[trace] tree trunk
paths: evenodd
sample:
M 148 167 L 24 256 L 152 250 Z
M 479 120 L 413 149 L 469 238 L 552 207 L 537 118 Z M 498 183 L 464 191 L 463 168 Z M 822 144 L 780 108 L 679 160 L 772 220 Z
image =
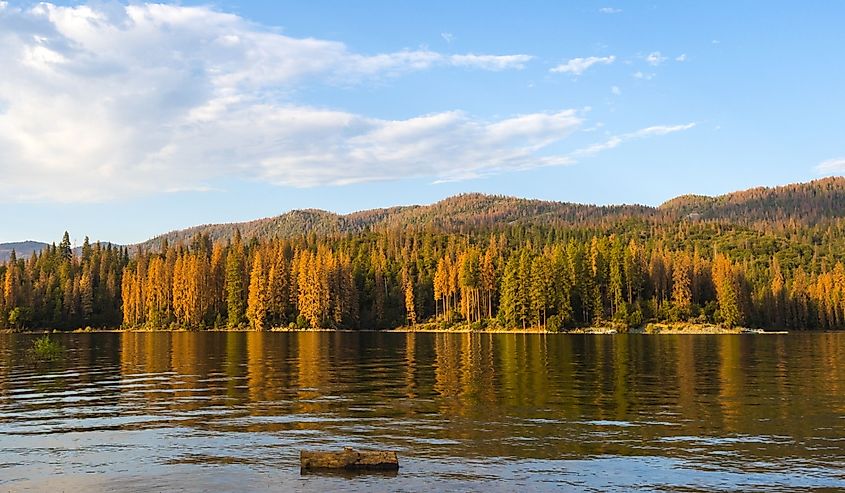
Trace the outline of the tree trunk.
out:
M 398 459 L 396 453 L 391 451 L 357 451 L 347 446 L 342 452 L 316 451 L 311 452 L 305 451 L 300 451 L 301 473 L 310 470 L 330 469 L 395 471 L 399 469 Z

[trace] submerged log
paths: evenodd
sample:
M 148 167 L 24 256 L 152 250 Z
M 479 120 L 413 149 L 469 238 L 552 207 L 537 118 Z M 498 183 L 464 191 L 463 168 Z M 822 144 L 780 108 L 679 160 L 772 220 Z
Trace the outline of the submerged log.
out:
M 338 452 L 324 451 L 300 451 L 301 471 L 334 469 L 353 470 L 397 471 L 399 467 L 398 460 L 396 453 L 391 451 L 357 451 L 347 446 L 343 451 Z

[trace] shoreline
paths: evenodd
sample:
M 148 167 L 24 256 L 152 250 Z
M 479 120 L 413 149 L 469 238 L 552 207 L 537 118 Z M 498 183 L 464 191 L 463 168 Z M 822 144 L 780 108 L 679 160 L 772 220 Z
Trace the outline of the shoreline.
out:
M 164 332 L 179 333 L 202 332 L 280 332 L 290 333 L 329 332 L 406 333 L 447 333 L 462 334 L 467 333 L 490 334 L 597 335 L 745 335 L 753 334 L 758 335 L 788 334 L 788 331 L 774 331 L 741 327 L 729 328 L 708 324 L 672 323 L 649 323 L 642 327 L 625 329 L 610 327 L 585 327 L 554 331 L 550 331 L 540 327 L 507 329 L 497 328 L 474 329 L 467 325 L 459 325 L 443 329 L 434 324 L 422 324 L 384 329 L 346 329 L 316 328 L 294 329 L 282 327 L 258 331 L 245 327 L 241 328 L 174 329 L 166 328 L 80 328 L 71 330 L 47 329 L 37 329 L 18 331 L 10 329 L 0 329 L 0 333 L 6 334 L 119 333 L 149 333 Z M 823 331 L 807 331 L 811 332 L 825 332 Z
M 479 333 L 502 334 L 545 334 L 552 335 L 556 334 L 603 335 L 624 335 L 629 334 L 638 335 L 712 335 L 777 334 L 787 334 L 787 331 L 769 331 L 761 329 L 754 329 L 742 327 L 728 328 L 713 325 L 693 324 L 649 324 L 642 327 L 626 329 L 619 329 L 612 327 L 589 327 L 575 328 L 557 331 L 549 331 L 542 328 L 510 329 L 486 329 L 474 330 L 465 326 L 454 328 L 445 329 L 426 327 L 400 327 L 386 330 L 387 332 L 408 333 L 416 332 L 425 333 Z

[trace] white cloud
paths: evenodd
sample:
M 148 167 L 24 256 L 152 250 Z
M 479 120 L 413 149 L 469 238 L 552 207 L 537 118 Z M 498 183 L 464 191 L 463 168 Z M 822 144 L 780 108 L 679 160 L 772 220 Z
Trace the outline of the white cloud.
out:
M 650 80 L 656 75 L 653 73 L 647 73 L 640 71 L 638 71 L 633 74 L 633 78 L 644 80 Z
M 683 131 L 688 130 L 694 127 L 696 123 L 686 123 L 688 124 L 670 125 L 660 125 L 648 127 L 624 134 L 610 137 L 605 141 L 598 143 L 579 149 L 572 153 L 572 158 L 579 158 L 592 156 L 604 151 L 615 148 L 624 143 L 649 137 L 660 136 Z
M 440 178 L 487 173 L 553 163 L 565 164 L 565 158 L 545 155 L 547 148 L 581 126 L 581 118 L 573 110 L 533 114 L 488 121 L 458 112 L 446 112 L 393 121 L 300 104 L 293 98 L 303 86 L 318 84 L 350 84 L 436 67 L 464 67 L 485 70 L 521 69 L 533 58 L 529 55 L 445 54 L 424 49 L 368 55 L 353 52 L 341 42 L 289 37 L 212 8 L 153 4 L 98 4 L 64 7 L 41 3 L 30 9 L 4 7 L 0 12 L 0 147 L 0 201 L 44 200 L 87 201 L 180 190 L 207 190 L 215 180 L 232 178 L 265 180 L 282 185 L 307 186 L 420 176 Z
M 820 174 L 829 175 L 836 175 L 845 173 L 845 156 L 840 158 L 835 158 L 826 160 L 818 164 L 815 168 L 816 172 Z
M 510 69 L 522 69 L 527 63 L 533 59 L 533 56 L 527 55 L 485 55 L 465 54 L 463 55 L 450 55 L 449 60 L 450 64 L 456 66 L 465 66 L 494 71 L 498 71 Z
M 687 59 L 687 55 L 685 54 L 681 54 L 675 58 L 675 61 L 680 62 L 685 62 Z
M 611 92 L 612 94 L 617 96 L 621 95 L 621 90 L 619 87 L 614 85 L 614 86 L 611 87 Z
M 571 59 L 564 63 L 550 69 L 550 72 L 557 73 L 570 73 L 578 76 L 584 73 L 588 69 L 594 65 L 599 64 L 611 64 L 616 60 L 616 56 L 607 56 L 605 57 L 597 57 L 577 58 Z
M 605 14 L 617 14 L 622 12 L 622 9 L 610 7 L 603 7 L 599 9 L 599 12 Z
M 655 51 L 648 54 L 645 58 L 646 62 L 650 65 L 655 66 L 659 65 L 665 61 L 666 57 L 662 55 L 659 51 Z
M 443 180 L 463 179 L 505 171 L 533 167 L 547 163 L 567 164 L 569 160 L 556 156 L 542 156 L 538 153 L 571 133 L 581 125 L 581 119 L 571 110 L 554 113 L 529 114 L 491 122 L 474 119 L 461 112 L 438 113 L 399 121 L 380 120 L 345 114 L 318 115 L 316 110 L 305 108 L 289 110 L 302 115 L 298 118 L 315 120 L 319 123 L 309 130 L 307 138 L 289 138 L 290 146 L 285 152 L 261 161 L 260 177 L 273 183 L 304 187 L 327 184 L 337 185 L 398 178 L 431 176 Z
M 441 36 L 447 43 L 451 43 L 453 42 L 455 38 L 453 34 L 448 32 L 443 32 L 442 34 L 441 32 Z
M 660 125 L 647 127 L 625 135 L 630 138 L 639 138 L 651 136 L 660 136 L 691 129 L 696 125 L 693 121 L 692 123 L 673 125 Z

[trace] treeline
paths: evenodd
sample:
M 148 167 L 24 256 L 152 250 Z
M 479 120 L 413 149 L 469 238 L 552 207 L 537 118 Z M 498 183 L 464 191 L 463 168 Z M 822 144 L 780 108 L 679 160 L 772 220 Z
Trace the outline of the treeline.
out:
M 0 325 L 12 328 L 73 328 L 90 326 L 105 327 L 119 325 L 121 318 L 121 292 L 120 285 L 124 267 L 130 262 L 127 249 L 98 244 L 91 245 L 86 237 L 79 256 L 73 254 L 68 233 L 65 233 L 59 245 L 53 245 L 24 259 L 17 258 L 13 250 L 10 260 L 0 266 L 0 321 Z
M 252 328 L 261 330 L 275 327 L 384 328 L 420 323 L 518 328 L 543 327 L 549 330 L 604 325 L 635 327 L 650 321 L 683 321 L 776 329 L 845 329 L 845 282 L 840 233 L 828 229 L 829 242 L 807 241 L 824 236 L 817 232 L 791 236 L 716 225 L 683 223 L 668 226 L 645 222 L 626 222 L 588 228 L 509 227 L 490 234 L 460 234 L 410 229 L 328 236 L 309 235 L 291 239 L 214 241 L 200 234 L 187 244 L 163 245 L 158 250 L 130 255 L 126 249 L 85 244 L 80 255 L 73 255 L 67 235 L 61 243 L 25 260 L 15 258 L 0 267 L 0 317 L 11 327 L 53 327 Z

